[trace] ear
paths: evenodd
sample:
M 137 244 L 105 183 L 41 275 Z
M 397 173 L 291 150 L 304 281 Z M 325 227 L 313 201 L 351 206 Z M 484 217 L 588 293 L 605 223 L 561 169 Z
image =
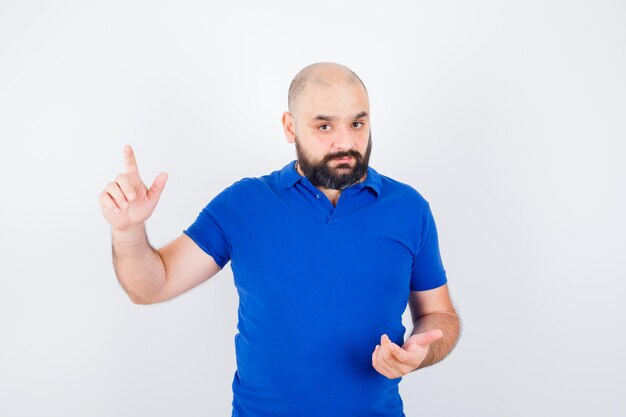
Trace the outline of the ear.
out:
M 282 113 L 282 123 L 285 135 L 289 143 L 294 143 L 296 137 L 295 128 L 295 124 L 294 119 L 290 112 L 286 111 Z

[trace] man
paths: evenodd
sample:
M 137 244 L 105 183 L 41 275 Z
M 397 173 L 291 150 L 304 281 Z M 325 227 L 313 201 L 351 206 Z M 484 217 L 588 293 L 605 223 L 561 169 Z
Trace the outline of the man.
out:
M 132 148 L 124 148 L 126 172 L 106 187 L 100 197 L 103 214 L 112 226 L 114 267 L 119 281 L 133 302 L 140 304 L 157 303 L 179 295 L 213 276 L 230 261 L 239 298 L 238 333 L 235 338 L 237 368 L 233 380 L 233 416 L 405 416 L 397 385 L 405 374 L 440 361 L 451 351 L 459 338 L 460 324 L 448 292 L 446 274 L 440 257 L 436 228 L 429 204 L 414 188 L 382 175 L 368 165 L 371 149 L 370 109 L 367 91 L 361 80 L 349 69 L 336 63 L 323 62 L 307 66 L 296 75 L 289 88 L 288 109 L 281 118 L 288 143 L 295 143 L 297 158 L 281 169 L 257 178 L 244 178 L 227 187 L 206 205 L 193 223 L 175 240 L 157 251 L 148 244 L 143 223 L 153 212 L 166 182 L 167 174 L 159 173 L 149 190 L 141 181 Z M 400 320 L 408 302 L 414 324 L 412 335 L 403 342 L 405 329 Z

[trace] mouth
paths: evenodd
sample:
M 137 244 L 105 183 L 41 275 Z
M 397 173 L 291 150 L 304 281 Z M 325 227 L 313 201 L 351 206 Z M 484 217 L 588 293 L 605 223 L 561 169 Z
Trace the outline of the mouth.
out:
M 353 158 L 350 156 L 345 156 L 347 157 L 336 158 L 332 159 L 338 162 L 347 162 L 352 160 Z

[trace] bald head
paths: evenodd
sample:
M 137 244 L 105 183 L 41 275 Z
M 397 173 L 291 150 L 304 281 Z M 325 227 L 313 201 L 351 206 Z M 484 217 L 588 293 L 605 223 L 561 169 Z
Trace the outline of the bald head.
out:
M 295 76 L 290 85 L 288 95 L 288 111 L 293 114 L 296 110 L 298 99 L 306 89 L 311 87 L 326 88 L 342 83 L 355 84 L 360 84 L 367 95 L 367 90 L 361 79 L 351 70 L 347 67 L 337 63 L 331 62 L 320 62 L 306 66 Z

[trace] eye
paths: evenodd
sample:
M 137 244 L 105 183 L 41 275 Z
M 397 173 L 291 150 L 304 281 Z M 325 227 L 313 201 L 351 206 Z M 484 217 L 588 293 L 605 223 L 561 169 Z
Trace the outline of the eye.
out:
M 317 128 L 323 131 L 326 131 L 330 129 L 330 125 L 328 124 L 324 124 L 320 126 Z M 324 128 L 327 127 L 328 129 Z
M 361 127 L 364 124 L 361 122 L 354 122 L 352 125 L 357 128 Z M 358 126 L 355 126 L 356 125 Z

